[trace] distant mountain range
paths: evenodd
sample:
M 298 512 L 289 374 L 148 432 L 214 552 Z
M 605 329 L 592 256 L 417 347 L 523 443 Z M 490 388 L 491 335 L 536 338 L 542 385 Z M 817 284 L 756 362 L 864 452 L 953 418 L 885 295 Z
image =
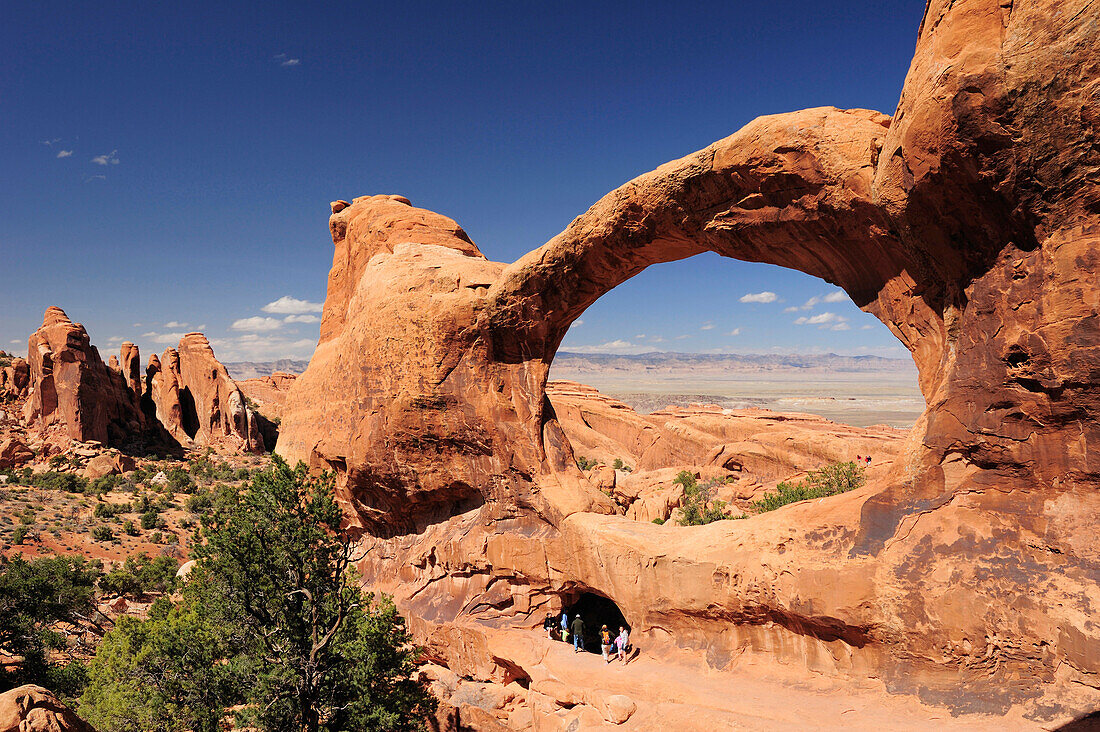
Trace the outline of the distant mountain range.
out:
M 310 363 L 306 360 L 280 359 L 272 362 L 228 362 L 223 364 L 233 379 L 240 380 L 263 377 L 277 371 L 300 375 Z
M 916 372 L 912 359 L 899 359 L 874 356 L 843 356 L 835 354 L 807 355 L 704 354 L 692 353 L 656 352 L 636 355 L 586 354 L 563 351 L 556 355 L 553 365 L 555 371 L 573 373 L 701 373 L 736 372 L 741 373 L 796 372 L 878 373 Z M 258 378 L 279 371 L 295 374 L 301 374 L 309 364 L 304 360 L 281 359 L 273 362 L 233 362 L 224 364 L 234 379 Z
M 805 355 L 706 354 L 690 353 L 658 352 L 635 355 L 583 354 L 561 351 L 556 355 L 552 367 L 556 371 L 574 373 L 699 373 L 733 372 L 746 373 L 789 372 L 882 372 L 917 371 L 911 359 L 900 359 L 875 356 L 843 356 L 835 354 Z

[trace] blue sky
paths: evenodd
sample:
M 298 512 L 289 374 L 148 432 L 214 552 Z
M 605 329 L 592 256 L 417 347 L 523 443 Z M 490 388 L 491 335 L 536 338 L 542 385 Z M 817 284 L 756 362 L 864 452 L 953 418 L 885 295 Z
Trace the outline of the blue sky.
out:
M 827 104 L 894 111 L 924 3 L 882 1 L 737 3 L 510 3 L 34 2 L 10 0 L 0 8 L 0 42 L 5 58 L 0 80 L 0 348 L 21 352 L 48 305 L 59 305 L 85 326 L 105 357 L 125 338 L 139 343 L 145 359 L 196 327 L 207 333 L 222 360 L 307 357 L 312 350 L 332 252 L 327 226 L 329 200 L 392 192 L 456 219 L 491 260 L 512 261 L 553 236 L 600 196 L 633 177 L 730 134 L 756 116 Z M 650 269 L 600 299 L 568 333 L 565 348 L 614 352 L 647 350 L 906 354 L 887 329 L 822 282 L 793 271 L 706 255 Z

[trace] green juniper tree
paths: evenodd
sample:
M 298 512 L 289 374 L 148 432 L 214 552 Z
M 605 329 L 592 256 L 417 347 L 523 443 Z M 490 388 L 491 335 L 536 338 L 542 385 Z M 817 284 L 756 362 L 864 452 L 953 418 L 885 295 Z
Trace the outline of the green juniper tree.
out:
M 49 687 L 61 694 L 79 693 L 83 673 L 78 663 L 67 670 L 49 659 L 50 652 L 65 649 L 65 637 L 58 631 L 62 624 L 88 620 L 93 610 L 94 585 L 101 572 L 100 562 L 90 562 L 81 557 L 48 557 L 27 561 L 19 554 L 6 561 L 0 561 L 0 649 L 6 656 L 21 658 L 21 662 L 8 670 L 0 669 L 0 689 L 23 683 L 38 683 Z
M 121 624 L 117 641 L 108 637 L 90 667 L 91 682 L 81 710 L 104 732 L 150 728 L 212 730 L 227 708 L 235 705 L 239 723 L 271 732 L 356 732 L 360 730 L 416 730 L 436 704 L 415 675 L 418 654 L 391 600 L 363 595 L 352 570 L 352 544 L 340 530 L 341 519 L 330 476 L 310 476 L 302 463 L 293 469 L 276 456 L 270 470 L 254 474 L 247 489 L 224 487 L 202 524 L 201 543 L 192 550 L 199 561 L 183 590 L 184 602 L 145 625 Z M 209 653 L 182 660 L 170 656 L 173 648 L 196 645 L 200 634 Z M 158 678 L 135 686 L 134 678 Z M 196 697 L 197 689 L 207 689 L 207 697 Z

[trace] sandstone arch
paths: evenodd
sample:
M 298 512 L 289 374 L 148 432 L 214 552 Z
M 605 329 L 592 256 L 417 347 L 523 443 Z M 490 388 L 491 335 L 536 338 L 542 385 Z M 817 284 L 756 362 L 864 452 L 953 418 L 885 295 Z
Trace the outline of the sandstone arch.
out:
M 1072 703 L 1071 680 L 1093 689 L 1100 661 L 1100 543 L 1093 530 L 1100 511 L 1100 398 L 1095 387 L 1100 380 L 1100 44 L 1100 5 L 1088 0 L 930 0 L 897 111 L 891 120 L 874 112 L 825 108 L 763 118 L 705 150 L 665 165 L 607 195 L 554 240 L 510 265 L 489 262 L 454 221 L 387 195 L 335 202 L 330 223 L 335 249 L 318 350 L 288 397 L 278 452 L 336 470 L 349 521 L 375 549 L 362 566 L 369 582 L 395 593 L 421 638 L 462 668 L 509 668 L 482 629 L 537 625 L 543 610 L 559 609 L 562 591 L 590 588 L 615 599 L 643 634 L 668 630 L 686 648 L 706 648 L 708 662 L 721 668 L 739 647 L 766 647 L 832 673 L 872 673 L 899 689 L 972 710 L 976 693 L 988 712 L 1054 693 L 1054 706 Z M 912 433 L 904 461 L 889 484 L 818 507 L 792 507 L 772 516 L 676 533 L 623 520 L 580 476 L 544 392 L 550 361 L 570 322 L 600 295 L 646 266 L 706 251 L 793 267 L 838 284 L 913 351 L 928 409 Z M 660 595 L 669 585 L 686 588 L 679 596 Z

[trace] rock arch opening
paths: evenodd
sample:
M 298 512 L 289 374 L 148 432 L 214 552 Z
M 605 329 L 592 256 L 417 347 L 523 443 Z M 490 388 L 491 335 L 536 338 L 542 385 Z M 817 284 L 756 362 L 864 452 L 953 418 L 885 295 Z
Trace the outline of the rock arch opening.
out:
M 911 355 L 882 322 L 857 307 L 843 291 L 803 272 L 766 264 L 735 260 L 709 252 L 647 269 L 602 295 L 570 326 L 550 365 L 549 380 L 577 382 L 621 401 L 643 415 L 668 407 L 708 404 L 728 409 L 763 408 L 776 412 L 812 413 L 833 421 L 860 427 L 883 424 L 908 430 L 926 408 Z
M 563 596 L 563 611 L 567 616 L 570 623 L 579 615 L 584 623 L 584 634 L 583 649 L 596 654 L 601 652 L 600 629 L 605 624 L 613 637 L 618 634 L 620 627 L 625 627 L 629 630 L 630 626 L 618 605 L 608 597 L 592 591 L 580 591 Z

